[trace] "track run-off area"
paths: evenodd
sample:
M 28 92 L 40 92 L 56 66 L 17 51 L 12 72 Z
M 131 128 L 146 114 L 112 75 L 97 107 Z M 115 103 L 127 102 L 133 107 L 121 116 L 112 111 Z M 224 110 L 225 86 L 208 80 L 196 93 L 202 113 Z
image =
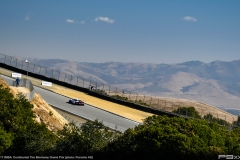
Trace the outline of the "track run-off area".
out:
M 143 119 L 147 118 L 149 116 L 154 115 L 149 113 L 148 113 L 134 109 L 121 105 L 110 102 L 88 95 L 85 93 L 74 90 L 68 88 L 53 84 L 51 87 L 47 86 L 41 86 L 41 80 L 28 76 L 22 75 L 22 78 L 27 78 L 32 82 L 34 86 L 35 92 L 41 95 L 46 102 L 55 107 L 61 110 L 86 119 L 91 120 L 96 120 L 102 121 L 104 125 L 110 128 L 115 129 L 122 132 L 129 128 L 133 128 L 138 124 L 142 123 Z M 73 98 L 77 98 L 81 99 L 86 102 L 84 106 L 73 105 L 68 103 L 70 97 Z M 6 76 L 10 77 L 12 71 L 5 69 L 1 68 L 1 73 Z

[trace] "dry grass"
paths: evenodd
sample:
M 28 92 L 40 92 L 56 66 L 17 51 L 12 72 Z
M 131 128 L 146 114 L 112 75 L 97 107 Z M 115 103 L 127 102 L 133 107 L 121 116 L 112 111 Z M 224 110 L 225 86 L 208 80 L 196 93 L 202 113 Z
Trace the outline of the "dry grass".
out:
M 31 77 L 28 77 L 33 83 L 35 85 L 45 89 L 53 91 L 62 95 L 63 95 L 74 98 L 78 98 L 83 100 L 87 103 L 89 104 L 108 111 L 139 122 L 143 122 L 141 121 L 149 116 L 152 116 L 153 114 L 148 113 L 130 108 L 122 105 L 117 104 L 90 96 L 84 93 L 67 88 L 55 84 L 54 83 L 52 87 L 42 86 L 41 85 L 41 80 L 36 79 Z M 222 119 L 227 121 L 231 123 L 234 119 L 235 122 L 237 120 L 237 116 L 231 114 L 217 108 L 213 106 L 192 100 L 180 99 L 168 97 L 151 97 L 145 97 L 141 95 L 132 95 L 131 94 L 130 99 L 134 101 L 137 100 L 135 99 L 144 101 L 146 103 L 150 104 L 150 100 L 151 102 L 151 108 L 167 110 L 168 111 L 172 111 L 177 109 L 178 107 L 183 106 L 188 106 L 186 107 L 192 106 L 203 116 L 209 113 L 213 115 L 214 117 Z M 11 72 L 7 70 L 3 69 L 0 71 L 6 75 L 10 76 Z M 129 98 L 129 95 L 125 94 L 123 95 Z M 120 93 L 118 94 L 121 96 L 124 94 Z
M 220 109 L 210 105 L 200 102 L 192 100 L 183 99 L 167 97 L 154 97 L 139 95 L 132 95 L 130 96 L 126 94 L 118 94 L 119 96 L 123 96 L 122 95 L 128 98 L 130 97 L 130 100 L 135 101 L 136 99 L 139 100 L 143 101 L 144 103 L 151 104 L 150 107 L 151 108 L 168 111 L 171 112 L 174 110 L 176 110 L 180 107 L 188 107 L 192 106 L 193 107 L 198 111 L 201 116 L 202 117 L 210 113 L 211 114 L 216 118 L 219 118 L 225 120 L 230 123 L 237 120 L 239 118 L 238 117 Z
M 64 118 L 56 111 L 50 106 L 44 100 L 41 96 L 35 93 L 34 95 L 34 99 L 29 103 L 33 104 L 34 108 L 32 109 L 35 113 L 36 116 L 35 121 L 37 121 L 39 123 L 45 123 L 49 130 L 54 131 L 60 130 L 62 129 L 64 125 L 68 123 L 68 121 Z M 15 96 L 16 98 L 17 94 L 21 93 L 25 94 L 30 92 L 28 88 L 23 87 L 19 87 L 9 86 L 8 85 L 3 79 L 0 79 L 0 84 L 2 84 L 4 88 L 9 88 L 11 93 Z
M 133 120 L 138 122 L 142 123 L 144 119 L 148 117 L 153 115 L 154 114 L 144 112 L 139 110 L 134 109 L 118 104 L 103 100 L 86 94 L 85 93 L 74 90 L 61 86 L 54 84 L 50 87 L 46 86 L 42 86 L 41 83 L 42 81 L 38 79 L 30 77 L 27 77 L 34 85 L 45 89 L 50 90 L 65 96 L 73 98 L 77 98 L 81 99 L 86 103 L 97 107 L 104 110 L 114 113 L 119 115 Z M 11 76 L 11 71 L 4 69 L 1 68 L 1 73 L 2 73 L 8 76 Z M 26 78 L 25 76 L 22 77 Z
M 63 126 L 66 124 L 68 124 L 68 121 L 64 118 L 56 111 L 50 106 L 44 100 L 39 94 L 35 93 L 34 92 L 34 97 L 32 101 L 31 102 L 34 106 L 33 110 L 36 114 L 36 119 L 39 123 L 43 123 L 46 124 L 49 130 L 55 131 L 63 129 Z
M 57 108 L 54 108 L 54 110 L 55 110 L 60 114 L 64 116 L 62 117 L 66 117 L 64 118 L 70 121 L 68 122 L 72 122 L 72 121 L 76 122 L 79 127 L 81 123 L 82 124 L 86 122 L 87 122 L 87 120 L 79 117 L 80 116 L 76 116 L 74 115 L 69 113 Z
M 8 83 L 7 85 L 7 81 L 6 83 L 1 77 L 0 79 L 0 84 L 2 84 L 3 88 L 9 88 Z
M 27 88 L 23 87 L 19 87 L 9 86 L 11 90 L 13 95 L 14 95 L 15 98 L 17 94 L 21 92 L 21 93 L 25 94 L 30 93 L 30 90 Z
M 111 112 L 130 119 L 138 122 L 142 123 L 144 119 L 148 117 L 153 115 L 154 114 L 144 112 L 139 110 L 134 109 L 118 104 L 103 100 L 86 94 L 85 93 L 74 90 L 61 86 L 54 84 L 53 83 L 52 87 L 44 86 L 41 85 L 41 81 L 37 79 L 30 77 L 32 78 L 29 78 L 33 83 L 35 85 L 42 88 L 53 91 L 60 94 L 68 97 L 81 99 L 86 103 L 104 110 Z

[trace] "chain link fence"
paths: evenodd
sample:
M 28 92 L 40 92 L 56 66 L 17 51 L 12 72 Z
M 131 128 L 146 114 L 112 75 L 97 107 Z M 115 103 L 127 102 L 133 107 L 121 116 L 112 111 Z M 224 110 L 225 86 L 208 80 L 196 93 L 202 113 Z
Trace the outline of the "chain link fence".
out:
M 190 107 L 194 107 L 202 119 L 205 119 L 209 121 L 213 121 L 220 122 L 220 120 L 224 120 L 231 124 L 239 120 L 235 117 L 216 108 L 202 103 L 193 103 L 189 101 L 187 105 L 183 102 L 174 102 L 165 98 L 154 97 L 147 95 L 142 95 L 135 92 L 124 89 L 119 88 L 113 85 L 105 84 L 87 79 L 76 74 L 69 70 L 68 69 L 69 73 L 65 73 L 60 71 L 34 64 L 30 62 L 27 62 L 21 59 L 3 54 L 0 53 L 0 62 L 13 67 L 24 70 L 28 73 L 29 72 L 41 75 L 50 78 L 73 85 L 91 90 L 100 94 L 112 97 L 123 101 L 127 101 L 136 104 L 153 109 L 168 112 L 174 112 L 175 115 L 188 117 L 191 118 L 197 118 L 191 115 L 186 112 L 182 112 L 181 109 L 183 107 L 189 108 Z M 203 109 L 207 107 L 207 110 Z M 223 122 L 220 123 L 223 124 Z

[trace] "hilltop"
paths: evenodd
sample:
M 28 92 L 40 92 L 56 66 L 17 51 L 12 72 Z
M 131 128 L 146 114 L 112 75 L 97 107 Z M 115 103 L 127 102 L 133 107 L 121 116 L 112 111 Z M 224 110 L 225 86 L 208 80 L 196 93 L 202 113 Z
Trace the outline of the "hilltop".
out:
M 169 97 L 193 100 L 203 102 L 222 109 L 232 108 L 239 109 L 240 97 L 240 60 L 227 62 L 219 61 L 214 61 L 209 63 L 205 63 L 198 61 L 191 61 L 175 64 L 162 64 L 140 63 L 128 63 L 116 62 L 96 63 L 76 62 L 58 59 L 42 59 L 32 58 L 28 60 L 33 63 L 59 71 L 71 75 L 102 84 L 108 84 L 114 87 L 118 87 L 132 92 L 160 97 Z

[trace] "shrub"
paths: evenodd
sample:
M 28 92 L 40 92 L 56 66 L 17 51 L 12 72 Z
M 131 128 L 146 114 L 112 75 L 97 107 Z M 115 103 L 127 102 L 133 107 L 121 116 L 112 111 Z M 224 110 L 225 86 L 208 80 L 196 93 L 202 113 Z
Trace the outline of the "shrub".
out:
M 174 113 L 178 113 L 179 114 L 188 116 L 193 118 L 197 118 L 201 119 L 201 117 L 198 111 L 195 110 L 195 107 L 191 106 L 189 107 L 180 107 L 176 110 L 172 111 Z

